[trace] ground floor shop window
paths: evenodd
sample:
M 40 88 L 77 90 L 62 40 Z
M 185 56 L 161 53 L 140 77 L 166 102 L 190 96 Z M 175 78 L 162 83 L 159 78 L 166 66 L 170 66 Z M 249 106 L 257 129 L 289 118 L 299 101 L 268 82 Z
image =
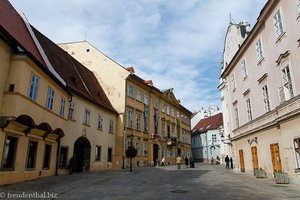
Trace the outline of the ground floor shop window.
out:
M 45 146 L 44 159 L 43 164 L 43 168 L 48 169 L 50 168 L 51 152 L 51 147 L 53 147 L 49 144 L 46 144 Z
M 107 159 L 108 162 L 112 162 L 112 148 L 108 148 L 108 152 Z
M 27 168 L 35 168 L 35 164 L 37 152 L 37 149 L 38 143 L 34 141 L 29 141 L 28 153 L 27 162 Z
M 101 146 L 96 146 L 95 159 L 95 161 L 101 161 Z
M 300 169 L 300 138 L 296 138 L 295 140 L 294 138 L 294 144 L 296 159 L 297 165 L 296 167 L 299 171 Z
M 15 157 L 17 144 L 18 139 L 14 137 L 8 136 L 7 137 L 5 141 L 4 150 L 3 155 L 2 168 L 13 168 L 14 166 Z

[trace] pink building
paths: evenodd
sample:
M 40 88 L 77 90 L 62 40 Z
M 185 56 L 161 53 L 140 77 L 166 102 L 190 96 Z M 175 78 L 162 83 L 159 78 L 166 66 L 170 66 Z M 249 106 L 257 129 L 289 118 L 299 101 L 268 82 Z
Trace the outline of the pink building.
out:
M 269 0 L 262 9 L 254 27 L 249 31 L 248 24 L 229 25 L 225 41 L 223 65 L 221 72 L 221 83 L 219 87 L 221 95 L 224 123 L 224 134 L 231 143 L 231 149 L 236 162 L 235 171 L 257 174 L 259 168 L 265 171 L 267 177 L 279 177 L 278 173 L 286 172 L 291 182 L 300 183 L 300 64 L 300 0 Z

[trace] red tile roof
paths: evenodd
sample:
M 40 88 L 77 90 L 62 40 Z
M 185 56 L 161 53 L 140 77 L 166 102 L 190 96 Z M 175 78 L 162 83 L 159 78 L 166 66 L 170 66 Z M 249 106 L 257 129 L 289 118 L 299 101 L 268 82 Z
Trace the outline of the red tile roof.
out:
M 32 28 L 35 35 L 42 47 L 51 64 L 57 73 L 64 79 L 67 84 L 67 88 L 72 92 L 98 105 L 115 113 L 117 113 L 111 104 L 99 83 L 93 73 L 66 52 L 37 30 L 33 26 Z
M 1 28 L 5 30 L 18 44 L 25 52 L 27 54 L 34 60 L 39 62 L 42 66 L 46 68 L 46 65 L 35 44 L 22 18 L 10 3 L 8 0 L 1 0 L 0 7 L 0 24 Z
M 207 118 L 201 119 L 194 128 L 193 127 L 192 133 L 200 133 L 207 132 L 209 130 L 214 130 L 218 129 L 222 124 L 223 126 L 223 118 L 222 113 L 219 113 L 215 115 Z

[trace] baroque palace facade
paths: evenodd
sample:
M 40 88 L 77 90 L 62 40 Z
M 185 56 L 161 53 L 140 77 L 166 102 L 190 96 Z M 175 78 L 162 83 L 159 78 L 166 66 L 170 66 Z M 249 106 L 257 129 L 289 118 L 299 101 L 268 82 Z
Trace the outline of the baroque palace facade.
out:
M 136 75 L 133 67 L 125 68 L 114 61 L 91 45 L 86 41 L 81 42 L 67 43 L 58 45 L 61 47 L 93 72 L 113 105 L 120 114 L 118 118 L 115 161 L 116 167 L 126 167 L 129 161 L 125 157 L 125 151 L 132 141 L 138 151 L 138 155 L 134 160 L 135 166 L 153 165 L 158 161 L 165 157 L 167 163 L 175 164 L 176 155 L 186 156 L 191 157 L 191 131 L 190 124 L 191 112 L 179 103 L 181 102 L 174 97 L 173 89 L 164 90 L 160 90 L 154 86 L 151 80 L 144 80 Z
M 230 23 L 225 40 L 223 63 L 221 74 L 221 83 L 219 87 L 223 108 L 224 130 L 221 134 L 225 137 L 224 141 L 232 148 L 232 153 L 235 159 L 235 171 L 257 174 L 259 169 L 265 171 L 267 177 L 276 178 L 285 173 L 289 178 L 291 182 L 300 183 L 300 86 L 300 66 L 300 0 L 269 0 L 261 11 L 256 23 L 251 32 L 245 23 L 236 24 Z

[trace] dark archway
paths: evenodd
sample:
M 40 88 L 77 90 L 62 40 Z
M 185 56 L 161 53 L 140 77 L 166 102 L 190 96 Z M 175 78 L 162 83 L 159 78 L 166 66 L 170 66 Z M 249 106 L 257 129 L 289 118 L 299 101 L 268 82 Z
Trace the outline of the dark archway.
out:
M 179 147 L 177 150 L 177 156 L 181 156 L 181 149 Z
M 153 160 L 155 166 L 157 164 L 158 156 L 159 146 L 156 144 L 154 144 L 153 147 Z
M 89 171 L 90 165 L 90 161 L 91 145 L 87 138 L 83 137 L 79 137 L 74 144 L 73 159 L 73 172 L 78 172 Z

